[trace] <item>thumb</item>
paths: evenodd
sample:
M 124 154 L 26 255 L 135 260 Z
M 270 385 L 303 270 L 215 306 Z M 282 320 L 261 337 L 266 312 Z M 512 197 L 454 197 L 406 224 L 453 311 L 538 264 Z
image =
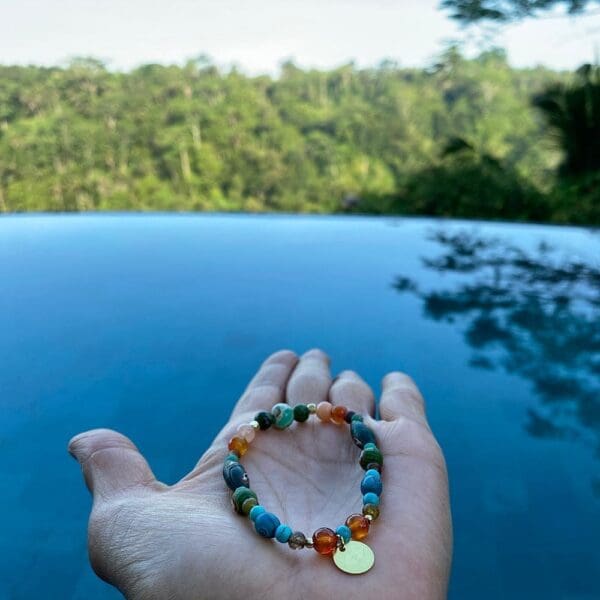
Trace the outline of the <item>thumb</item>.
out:
M 77 435 L 70 440 L 68 447 L 69 453 L 80 463 L 86 484 L 96 500 L 138 486 L 150 485 L 157 482 L 155 477 L 146 461 L 132 442 L 126 437 L 115 431 L 107 429 L 95 429 Z

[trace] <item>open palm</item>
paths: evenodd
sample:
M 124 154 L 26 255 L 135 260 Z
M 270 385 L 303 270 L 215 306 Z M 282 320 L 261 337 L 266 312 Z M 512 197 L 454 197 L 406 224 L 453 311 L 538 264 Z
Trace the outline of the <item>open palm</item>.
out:
M 221 472 L 228 441 L 240 423 L 251 421 L 256 413 L 284 400 L 292 405 L 329 400 L 366 415 L 374 413 L 373 393 L 357 374 L 345 370 L 332 383 L 327 356 L 316 349 L 298 358 L 290 351 L 280 351 L 267 359 L 236 406 L 229 421 L 191 473 L 172 487 L 157 482 L 146 462 L 128 438 L 109 430 L 95 430 L 78 435 L 70 441 L 69 450 L 80 462 L 94 501 L 89 527 L 89 549 L 92 566 L 101 577 L 119 588 L 128 598 L 143 599 L 322 598 L 340 597 L 437 599 L 445 597 L 452 552 L 452 539 L 446 470 L 443 456 L 425 420 L 423 401 L 412 380 L 400 372 L 385 376 L 380 406 L 381 420 L 365 417 L 384 456 L 381 516 L 373 522 L 367 542 L 376 554 L 375 568 L 361 576 L 351 576 L 338 571 L 330 559 L 309 550 L 291 550 L 287 545 L 258 537 L 248 519 L 234 514 Z M 259 431 L 243 461 L 261 504 L 293 528 L 310 537 L 315 529 L 326 526 L 334 529 L 350 515 L 361 510 L 359 451 L 351 441 L 347 425 L 324 424 L 313 418 L 284 430 Z

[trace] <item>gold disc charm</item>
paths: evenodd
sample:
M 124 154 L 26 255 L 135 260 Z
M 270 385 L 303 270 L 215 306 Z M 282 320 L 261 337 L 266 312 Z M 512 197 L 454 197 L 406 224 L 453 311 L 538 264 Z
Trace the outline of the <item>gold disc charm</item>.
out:
M 364 543 L 357 541 L 351 540 L 345 544 L 344 549 L 340 549 L 336 550 L 333 556 L 334 562 L 339 569 L 349 574 L 362 574 L 371 569 L 374 564 L 375 556 L 371 548 Z

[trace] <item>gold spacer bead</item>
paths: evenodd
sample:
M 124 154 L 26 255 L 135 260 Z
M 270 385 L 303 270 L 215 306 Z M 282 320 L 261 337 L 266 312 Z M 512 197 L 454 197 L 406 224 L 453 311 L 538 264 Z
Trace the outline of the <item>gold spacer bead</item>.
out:
M 309 413 L 313 414 L 317 413 L 316 412 L 317 407 L 315 403 L 310 403 L 306 405 L 309 411 Z
M 312 539 L 307 538 L 305 543 L 304 546 L 304 547 L 308 548 L 312 548 L 314 547 L 314 543 L 313 543 Z
M 259 421 L 254 420 L 249 423 L 252 428 L 256 430 L 258 430 L 260 426 L 258 422 Z
M 370 520 L 368 521 L 373 521 L 373 516 L 369 514 L 365 515 L 364 515 L 366 519 Z

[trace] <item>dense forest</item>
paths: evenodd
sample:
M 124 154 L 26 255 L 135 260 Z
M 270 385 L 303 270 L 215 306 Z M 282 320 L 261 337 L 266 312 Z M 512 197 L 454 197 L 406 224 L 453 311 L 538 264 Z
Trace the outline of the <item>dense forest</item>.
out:
M 330 71 L 302 70 L 290 62 L 283 65 L 279 77 L 250 77 L 235 69 L 221 70 L 203 57 L 180 66 L 145 65 L 129 72 L 115 72 L 93 59 L 77 59 L 65 67 L 0 66 L 0 211 L 173 210 L 340 212 L 397 213 L 599 224 L 600 220 L 600 181 L 598 165 L 598 69 L 590 67 L 575 74 L 553 72 L 545 68 L 513 69 L 501 50 L 488 51 L 469 61 L 453 46 L 428 69 L 403 68 L 390 61 L 362 70 L 351 64 Z

